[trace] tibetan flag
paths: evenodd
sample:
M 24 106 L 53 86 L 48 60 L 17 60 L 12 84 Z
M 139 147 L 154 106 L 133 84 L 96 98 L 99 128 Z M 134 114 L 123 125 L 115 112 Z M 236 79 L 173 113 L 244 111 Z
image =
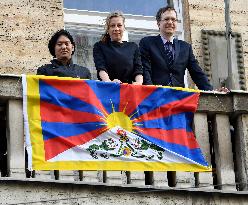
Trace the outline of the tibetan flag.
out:
M 211 169 L 203 156 L 192 130 L 192 119 L 197 107 L 199 92 L 188 89 L 164 87 L 123 84 L 78 79 L 28 75 L 23 75 L 23 99 L 27 149 L 29 158 L 29 168 L 36 170 L 104 170 L 149 171 L 210 171 Z

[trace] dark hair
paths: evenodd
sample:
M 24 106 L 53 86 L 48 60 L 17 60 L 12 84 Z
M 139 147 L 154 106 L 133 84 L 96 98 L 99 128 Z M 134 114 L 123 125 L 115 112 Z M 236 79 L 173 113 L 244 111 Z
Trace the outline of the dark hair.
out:
M 62 29 L 60 30 L 59 30 L 55 33 L 53 35 L 49 41 L 48 46 L 48 50 L 49 48 L 50 53 L 53 57 L 57 57 L 55 55 L 55 46 L 60 36 L 66 36 L 70 41 L 73 45 L 74 47 L 74 51 L 72 53 L 73 56 L 75 49 L 75 43 L 73 39 L 73 38 L 69 32 L 63 29 Z
M 158 10 L 156 16 L 157 23 L 158 22 L 162 21 L 161 20 L 161 16 L 164 12 L 169 11 L 175 11 L 177 17 L 177 13 L 174 7 L 168 6 L 167 7 L 163 7 Z
M 110 20 L 115 17 L 122 17 L 124 25 L 125 23 L 125 18 L 122 12 L 120 11 L 115 11 L 111 13 L 110 13 L 107 17 L 105 21 L 105 32 L 102 36 L 101 41 L 104 43 L 108 43 L 106 42 L 110 41 L 110 36 L 108 32 L 109 27 L 110 23 Z

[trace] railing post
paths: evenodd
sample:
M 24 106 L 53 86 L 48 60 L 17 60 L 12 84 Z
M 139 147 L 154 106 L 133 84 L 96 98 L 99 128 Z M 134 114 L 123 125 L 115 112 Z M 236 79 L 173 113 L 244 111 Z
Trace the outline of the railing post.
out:
M 217 177 L 217 184 L 220 185 L 220 189 L 225 190 L 236 190 L 234 169 L 233 160 L 232 146 L 231 141 L 230 124 L 228 115 L 221 114 L 217 114 L 215 115 L 214 124 L 214 148 L 216 165 Z
M 22 101 L 20 100 L 9 100 L 7 106 L 7 141 L 8 145 L 7 154 L 9 174 L 10 177 L 21 178 L 25 178 L 25 162 L 24 141 L 23 120 L 22 105 Z
M 104 171 L 100 171 L 100 170 L 98 171 L 79 171 L 79 174 L 80 180 L 88 183 L 103 182 L 104 178 Z
M 179 188 L 194 188 L 195 186 L 195 180 L 194 173 L 192 172 L 176 172 L 176 187 Z
M 209 165 L 210 167 L 211 165 L 211 158 L 210 149 L 209 134 L 208 125 L 207 114 L 205 113 L 195 113 L 194 118 L 194 130 L 197 141 L 205 158 Z M 201 187 L 209 189 L 215 188 L 213 186 L 213 181 L 212 172 L 204 172 L 202 173 L 195 173 L 196 177 L 197 175 L 196 183 L 197 187 Z
M 138 171 L 131 171 L 130 174 L 130 179 L 129 177 L 130 181 L 130 185 L 131 184 L 135 186 L 140 186 L 145 185 L 145 176 L 144 172 Z
M 235 133 L 235 150 L 236 162 L 237 170 L 236 174 L 237 176 L 237 180 L 239 184 L 239 190 L 247 190 L 248 176 L 247 170 L 248 168 L 248 114 L 242 114 L 238 116 L 236 120 Z
M 56 171 L 57 175 L 58 175 L 58 179 L 60 180 L 75 181 L 79 181 L 79 171 L 67 171 L 64 170 L 60 171 Z
M 106 183 L 111 184 L 127 184 L 128 180 L 127 178 L 126 171 L 106 171 Z
M 167 172 L 159 172 L 155 171 L 157 172 L 153 172 L 153 185 L 157 187 L 168 187 L 168 183 Z

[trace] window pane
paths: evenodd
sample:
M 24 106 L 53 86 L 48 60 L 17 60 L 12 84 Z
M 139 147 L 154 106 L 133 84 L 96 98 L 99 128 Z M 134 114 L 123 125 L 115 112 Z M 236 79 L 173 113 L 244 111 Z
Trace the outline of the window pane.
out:
M 84 31 L 72 30 L 68 29 L 71 35 L 73 36 L 76 46 L 75 52 L 73 56 L 73 62 L 80 65 L 87 67 L 90 71 L 93 79 L 97 79 L 96 71 L 93 59 L 93 47 L 96 42 L 100 40 L 102 34 L 96 31 Z
M 121 10 L 122 11 L 126 14 L 140 15 L 147 16 L 154 16 L 159 8 L 167 5 L 167 0 L 115 0 L 64 0 L 64 8 L 70 9 L 85 10 L 93 11 L 108 12 L 117 10 Z

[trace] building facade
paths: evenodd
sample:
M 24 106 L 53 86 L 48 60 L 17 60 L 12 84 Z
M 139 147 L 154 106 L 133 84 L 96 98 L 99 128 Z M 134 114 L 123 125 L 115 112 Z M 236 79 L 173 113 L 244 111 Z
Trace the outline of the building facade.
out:
M 181 172 L 156 172 L 150 173 L 145 176 L 144 172 L 108 171 L 59 171 L 55 170 L 30 172 L 26 170 L 23 128 L 22 87 L 20 77 L 7 74 L 35 73 L 38 67 L 48 62 L 51 58 L 47 48 L 47 44 L 50 37 L 56 30 L 66 27 L 74 36 L 79 47 L 73 59 L 78 63 L 91 68 L 91 72 L 94 73 L 94 66 L 92 62 L 92 45 L 97 41 L 104 30 L 103 23 L 108 11 L 102 10 L 96 11 L 94 5 L 87 10 L 81 9 L 66 8 L 66 0 L 19 0 L 1 0 L 0 5 L 0 41 L 2 45 L 0 49 L 0 80 L 0 140 L 5 138 L 4 145 L 1 140 L 0 183 L 0 204 L 90 204 L 124 204 L 128 203 L 141 204 L 247 204 L 248 198 L 248 142 L 248 115 L 247 92 L 234 91 L 228 94 L 212 93 L 206 92 L 201 94 L 198 109 L 194 117 L 194 132 L 208 163 L 212 165 L 213 172 L 203 173 Z M 206 71 L 211 80 L 214 76 L 213 66 L 220 65 L 222 69 L 228 59 L 214 54 L 225 54 L 226 49 L 221 50 L 224 46 L 218 43 L 218 38 L 222 44 L 225 29 L 224 12 L 224 1 L 220 0 L 212 1 L 186 0 L 161 1 L 157 0 L 153 11 L 162 5 L 174 4 L 179 14 L 179 29 L 177 33 L 177 37 L 192 43 L 196 55 L 201 65 Z M 247 0 L 231 1 L 231 14 L 233 33 L 233 45 L 236 63 L 234 67 L 238 68 L 239 81 L 243 75 L 248 73 L 247 45 L 248 39 Z M 126 14 L 128 35 L 126 37 L 131 41 L 138 42 L 141 37 L 147 35 L 157 35 L 158 31 L 154 17 L 148 8 L 148 14 L 135 10 Z M 217 72 L 217 77 L 224 80 L 225 76 Z M 220 49 L 222 52 L 217 52 L 213 49 Z M 108 1 L 102 0 L 102 4 Z M 143 2 L 138 0 L 133 2 Z M 241 67 L 245 72 L 241 72 Z
M 60 0 L 56 1 L 51 0 L 41 1 L 36 1 L 24 0 L 18 1 L 8 0 L 4 0 L 0 2 L 1 9 L 0 14 L 0 41 L 2 45 L 0 49 L 0 74 L 7 74 L 35 73 L 38 67 L 50 61 L 51 57 L 47 48 L 48 39 L 49 39 L 52 33 L 64 26 L 63 15 L 63 1 Z
M 220 0 L 212 1 L 188 0 L 184 0 L 183 8 L 185 12 L 184 20 L 185 18 L 185 39 L 192 43 L 193 49 L 202 68 L 206 67 L 204 64 L 204 46 L 202 38 L 202 30 L 208 30 L 220 32 L 224 32 L 226 28 L 225 19 L 225 7 L 224 1 Z M 240 34 L 240 39 L 237 41 L 240 41 L 242 47 L 240 52 L 242 55 L 240 59 L 241 67 L 243 67 L 243 71 L 239 71 L 244 75 L 239 77 L 246 79 L 246 90 L 248 83 L 248 27 L 247 29 L 248 21 L 247 17 L 248 9 L 248 2 L 244 0 L 239 1 L 235 0 L 230 1 L 230 14 L 232 31 L 237 34 Z M 235 46 L 233 46 L 234 54 L 240 44 Z M 218 35 L 218 33 L 214 33 L 214 35 Z M 227 61 L 224 58 L 223 61 Z M 225 70 L 225 67 L 221 68 Z M 234 56 L 234 61 L 236 60 Z M 223 64 L 223 62 L 220 63 Z

